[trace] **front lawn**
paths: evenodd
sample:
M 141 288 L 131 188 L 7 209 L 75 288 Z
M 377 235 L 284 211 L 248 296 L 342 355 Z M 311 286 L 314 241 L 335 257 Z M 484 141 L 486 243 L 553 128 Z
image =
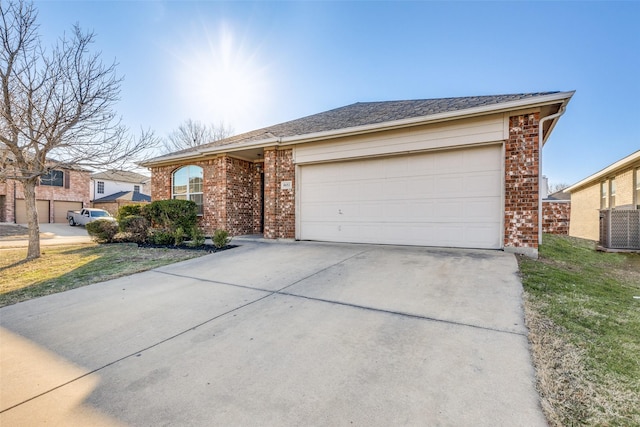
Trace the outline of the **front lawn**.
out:
M 26 248 L 0 250 L 0 307 L 34 298 L 116 278 L 204 255 L 207 252 L 176 249 L 140 248 L 136 244 L 124 243 L 114 244 L 43 247 L 41 258 L 27 262 L 23 261 L 27 252 Z
M 525 292 L 525 309 L 537 375 L 537 385 L 548 420 L 553 425 L 640 425 L 640 297 L 640 280 L 640 254 L 606 253 L 594 251 L 595 242 L 545 234 L 538 259 L 518 258 Z

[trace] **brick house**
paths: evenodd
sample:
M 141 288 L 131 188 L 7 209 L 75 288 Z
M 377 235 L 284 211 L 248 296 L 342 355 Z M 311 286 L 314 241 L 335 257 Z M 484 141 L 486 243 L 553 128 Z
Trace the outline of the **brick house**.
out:
M 60 168 L 51 171 L 46 175 L 42 177 L 39 184 L 36 188 L 36 205 L 40 223 L 65 223 L 67 210 L 74 210 L 89 206 L 89 180 L 90 172 L 82 169 L 68 169 Z M 8 179 L 0 183 L 0 222 L 6 222 L 22 224 L 26 224 L 26 206 L 22 184 L 16 180 Z
M 600 210 L 635 210 L 640 209 L 640 150 L 639 150 L 578 182 L 565 190 L 571 196 L 571 211 L 570 236 L 578 237 L 593 240 L 599 240 L 600 229 Z
M 358 103 L 235 136 L 216 142 L 154 158 L 144 163 L 152 172 L 151 195 L 153 200 L 174 198 L 195 200 L 200 210 L 200 226 L 208 233 L 219 228 L 227 229 L 232 235 L 261 234 L 270 239 L 278 238 L 343 242 L 500 249 L 536 256 L 541 234 L 540 150 L 575 92 L 548 92 L 510 95 Z

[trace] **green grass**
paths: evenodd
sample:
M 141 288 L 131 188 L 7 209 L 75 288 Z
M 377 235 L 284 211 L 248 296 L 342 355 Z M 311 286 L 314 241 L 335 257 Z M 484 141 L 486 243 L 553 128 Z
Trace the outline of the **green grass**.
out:
M 548 380 L 555 377 L 559 384 L 545 384 L 550 390 L 541 390 L 542 394 L 561 396 L 552 403 L 558 413 L 557 424 L 566 425 L 584 424 L 595 425 L 640 425 L 640 299 L 633 298 L 640 295 L 640 254 L 606 253 L 594 251 L 594 242 L 545 234 L 539 260 L 519 259 L 526 299 L 536 315 L 549 320 L 553 327 L 536 331 L 536 324 L 529 325 L 532 334 L 553 334 L 553 338 L 565 343 L 564 352 L 570 349 L 574 354 L 566 360 L 579 360 L 581 366 L 567 367 L 558 362 L 563 359 L 548 349 L 541 349 L 542 353 L 533 357 L 548 357 L 552 363 L 538 364 L 558 371 L 541 373 Z M 566 390 L 563 382 L 576 385 L 574 390 Z M 564 395 L 570 396 L 563 402 Z M 569 373 L 572 381 L 567 380 Z
M 0 250 L 0 307 L 30 299 L 124 276 L 180 261 L 204 255 L 204 251 L 193 251 L 176 249 L 139 248 L 134 244 L 118 244 L 62 246 L 46 247 L 42 250 L 42 257 L 25 263 L 26 249 Z

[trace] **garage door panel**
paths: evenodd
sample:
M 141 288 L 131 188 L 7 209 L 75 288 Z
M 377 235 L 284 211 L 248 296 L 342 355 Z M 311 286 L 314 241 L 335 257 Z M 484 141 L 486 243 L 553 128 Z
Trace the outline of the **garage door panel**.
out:
M 300 166 L 300 226 L 299 239 L 362 243 L 377 243 L 484 248 L 501 248 L 502 178 L 501 146 L 497 146 L 354 161 Z
M 494 172 L 487 172 L 483 173 L 477 173 L 465 175 L 464 186 L 467 195 L 480 196 L 491 196 L 500 197 L 502 180 L 498 173 Z
M 80 210 L 83 206 L 83 202 L 79 201 L 54 201 L 54 223 L 67 223 L 67 211 L 72 210 Z

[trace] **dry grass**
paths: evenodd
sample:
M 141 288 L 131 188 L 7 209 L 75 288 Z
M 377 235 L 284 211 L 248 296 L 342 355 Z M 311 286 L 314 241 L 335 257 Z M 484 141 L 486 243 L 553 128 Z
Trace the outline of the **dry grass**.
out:
M 134 244 L 108 244 L 104 245 L 90 244 L 91 245 L 54 246 L 44 248 L 41 258 L 25 262 L 27 248 L 0 250 L 0 307 L 34 298 L 116 278 L 204 255 L 207 252 L 175 249 L 141 248 Z
M 640 294 L 640 257 L 636 254 L 607 254 L 594 251 L 592 242 L 546 235 L 539 260 L 519 259 L 525 291 L 525 314 L 536 372 L 538 389 L 545 415 L 552 426 L 581 425 L 640 425 L 640 332 L 640 301 L 632 297 Z

